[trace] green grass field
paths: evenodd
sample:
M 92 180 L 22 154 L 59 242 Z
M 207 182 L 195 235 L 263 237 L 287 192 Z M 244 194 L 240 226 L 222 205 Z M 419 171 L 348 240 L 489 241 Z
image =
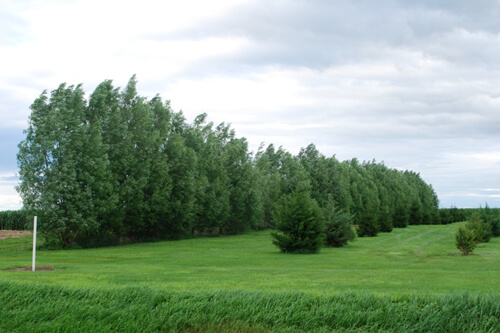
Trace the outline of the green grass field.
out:
M 270 232 L 264 231 L 229 237 L 195 239 L 83 250 L 37 251 L 37 266 L 52 266 L 53 271 L 7 271 L 3 269 L 31 265 L 31 237 L 0 241 L 0 300 L 13 308 L 0 316 L 0 330 L 36 331 L 61 330 L 74 324 L 82 313 L 103 318 L 80 327 L 81 331 L 136 331 L 141 327 L 148 331 L 236 331 L 245 332 L 278 331 L 430 331 L 457 331 L 497 332 L 500 328 L 500 237 L 478 247 L 472 256 L 461 257 L 454 243 L 454 234 L 459 224 L 440 226 L 411 226 L 372 238 L 360 238 L 343 248 L 324 249 L 317 255 L 298 255 L 282 254 L 271 242 Z M 58 321 L 56 312 L 76 306 L 63 321 Z M 37 326 L 26 318 L 41 311 Z M 12 295 L 18 295 L 24 302 L 9 304 Z M 42 305 L 52 302 L 56 310 L 41 310 Z M 116 317 L 124 319 L 120 325 L 111 319 Z M 171 322 L 180 312 L 185 316 Z M 6 320 L 14 324 L 5 327 Z

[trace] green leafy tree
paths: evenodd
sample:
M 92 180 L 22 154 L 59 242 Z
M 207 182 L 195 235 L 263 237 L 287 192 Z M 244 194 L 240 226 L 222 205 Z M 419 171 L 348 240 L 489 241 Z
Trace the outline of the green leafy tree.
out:
M 436 194 L 431 185 L 424 182 L 418 173 L 411 171 L 405 171 L 404 176 L 410 186 L 411 205 L 410 206 L 410 224 L 435 224 L 440 223 L 439 216 L 439 202 Z
M 90 97 L 87 112 L 87 119 L 92 124 L 97 123 L 101 128 L 101 139 L 104 151 L 109 163 L 108 167 L 109 175 L 107 179 L 111 187 L 112 194 L 109 201 L 110 206 L 107 212 L 107 216 L 102 217 L 99 234 L 113 234 L 117 240 L 124 232 L 124 226 L 125 204 L 121 195 L 124 178 L 127 141 L 127 125 L 122 116 L 122 112 L 120 106 L 120 93 L 119 89 L 113 87 L 112 81 L 107 80 L 98 85 Z
M 351 185 L 351 195 L 353 200 L 354 220 L 358 228 L 357 233 L 360 237 L 369 236 L 376 236 L 380 230 L 378 222 L 378 215 L 380 202 L 378 196 L 378 190 L 373 180 L 363 167 L 359 164 L 357 160 L 354 159 L 349 162 L 350 167 Z
M 392 202 L 390 199 L 390 190 L 391 180 L 388 168 L 385 167 L 385 165 L 377 163 L 373 160 L 372 162 L 364 163 L 364 167 L 369 174 L 374 183 L 377 188 L 379 202 L 378 215 L 378 220 L 379 230 L 382 232 L 391 232 L 393 228 L 392 214 L 393 208 Z
M 170 173 L 171 164 L 168 156 L 165 151 L 167 143 L 170 143 L 170 119 L 172 115 L 168 102 L 164 103 L 159 96 L 155 96 L 147 105 L 152 121 L 152 127 L 149 136 L 149 148 L 151 152 L 149 156 L 150 162 L 150 173 L 144 188 L 144 198 L 146 206 L 144 217 L 145 229 L 144 236 L 148 238 L 174 238 L 179 237 L 177 230 L 173 230 L 171 218 L 173 214 L 171 193 L 172 195 L 173 180 Z
M 278 204 L 281 197 L 281 177 L 279 171 L 279 165 L 273 161 L 273 156 L 275 153 L 274 147 L 271 143 L 264 152 L 262 144 L 257 152 L 254 161 L 254 166 L 256 177 L 256 183 L 260 198 L 261 204 L 261 222 L 257 228 L 262 229 L 269 228 L 274 226 L 272 217 L 272 213 L 276 210 Z
M 74 87 L 63 84 L 51 93 L 50 100 L 45 91 L 31 106 L 30 126 L 26 131 L 26 139 L 20 143 L 18 157 L 21 183 L 18 189 L 23 199 L 24 205 L 28 210 L 36 212 L 41 218 L 40 228 L 48 237 L 56 242 L 61 241 L 64 246 L 72 246 L 76 237 L 82 233 L 95 233 L 99 228 L 99 216 L 106 215 L 107 205 L 105 198 L 109 193 L 108 183 L 101 186 L 100 181 L 107 178 L 106 167 L 107 159 L 100 144 L 99 124 L 89 125 L 85 118 L 86 104 L 81 86 Z M 95 146 L 95 151 L 89 148 Z
M 297 158 L 293 156 L 281 147 L 276 150 L 274 145 L 270 144 L 265 151 L 259 150 L 257 154 L 255 163 L 258 174 L 257 178 L 262 182 L 260 188 L 262 207 L 262 213 L 264 217 L 264 226 L 274 226 L 273 212 L 278 208 L 281 198 L 289 195 L 293 192 L 299 190 L 311 190 L 310 178 L 307 172 Z
M 230 188 L 228 175 L 224 166 L 222 156 L 225 144 L 229 138 L 229 132 L 225 132 L 221 127 L 219 134 L 213 127 L 213 123 L 206 123 L 207 114 L 202 114 L 197 117 L 187 134 L 187 144 L 195 151 L 197 158 L 196 183 L 196 210 L 194 231 L 198 233 L 218 234 L 223 232 L 222 226 L 228 219 L 230 215 Z
M 124 204 L 124 224 L 126 233 L 129 237 L 138 238 L 149 237 L 147 216 L 149 198 L 147 190 L 148 186 L 148 180 L 151 175 L 151 169 L 152 157 L 155 152 L 153 150 L 153 135 L 153 121 L 151 112 L 148 104 L 145 98 L 138 96 L 136 89 L 137 82 L 134 75 L 129 81 L 127 85 L 121 93 L 121 102 L 122 120 L 127 126 L 127 131 L 125 151 L 121 161 L 123 167 L 121 176 L 122 180 L 120 191 L 121 200 Z
M 169 238 L 186 236 L 193 232 L 196 214 L 196 188 L 197 184 L 195 179 L 197 166 L 196 163 L 196 154 L 193 149 L 186 145 L 184 137 L 178 133 L 174 132 L 169 135 L 169 138 L 165 146 L 165 151 L 169 164 L 169 173 L 171 180 L 171 188 L 168 201 L 163 200 L 163 204 L 167 209 L 164 218 L 165 224 L 164 231 Z
M 282 252 L 289 253 L 318 253 L 324 243 L 324 223 L 321 210 L 315 200 L 311 198 L 308 191 L 295 191 L 285 199 L 280 210 L 276 211 L 274 216 L 276 227 L 278 231 L 272 233 L 273 242 Z
M 409 225 L 410 215 L 410 204 L 411 198 L 410 194 L 412 193 L 410 185 L 407 182 L 405 178 L 403 173 L 399 171 L 393 170 L 391 178 L 395 179 L 394 185 L 392 189 L 392 198 L 394 207 L 392 220 L 393 222 L 393 226 L 397 228 L 404 228 Z
M 326 206 L 330 197 L 333 193 L 334 185 L 333 186 L 334 177 L 333 172 L 334 170 L 333 165 L 330 160 L 320 153 L 312 143 L 305 148 L 302 148 L 297 156 L 300 163 L 308 174 L 311 185 L 311 195 L 318 203 L 322 207 Z
M 225 234 L 235 234 L 255 228 L 262 217 L 262 210 L 256 174 L 248 150 L 248 145 L 245 139 L 235 138 L 233 133 L 226 144 L 222 155 L 223 163 L 229 179 L 229 198 L 231 210 L 228 220 L 224 223 L 223 228 Z

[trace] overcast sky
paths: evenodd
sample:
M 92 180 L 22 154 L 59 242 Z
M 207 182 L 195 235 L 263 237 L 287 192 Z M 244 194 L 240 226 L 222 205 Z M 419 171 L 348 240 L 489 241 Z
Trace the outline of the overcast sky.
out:
M 390 168 L 415 170 L 436 190 L 442 207 L 478 207 L 487 203 L 492 207 L 500 207 L 500 0 L 465 0 L 391 1 L 387 0 L 221 1 L 126 1 L 86 0 L 36 1 L 0 0 L 0 210 L 20 208 L 22 204 L 14 188 L 17 183 L 17 145 L 23 138 L 32 102 L 45 90 L 55 90 L 60 83 L 83 84 L 88 97 L 100 82 L 110 78 L 117 87 L 124 87 L 131 76 L 137 73 L 139 94 L 152 98 L 157 93 L 170 101 L 175 111 L 183 110 L 190 123 L 197 114 L 207 112 L 210 121 L 231 123 L 238 136 L 247 138 L 254 152 L 261 142 L 282 147 L 294 154 L 311 142 L 326 156 L 336 155 L 339 160 L 351 159 L 383 161 Z

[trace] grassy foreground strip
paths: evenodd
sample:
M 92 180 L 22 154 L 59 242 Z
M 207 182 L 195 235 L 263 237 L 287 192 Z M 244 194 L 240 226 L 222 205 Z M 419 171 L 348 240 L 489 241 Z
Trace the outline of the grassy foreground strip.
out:
M 500 238 L 495 238 L 486 244 L 480 244 L 472 256 L 461 257 L 454 243 L 454 234 L 460 224 L 441 226 L 412 226 L 370 238 L 360 238 L 343 248 L 324 248 L 318 255 L 284 255 L 273 245 L 269 231 L 253 232 L 248 234 L 228 237 L 190 239 L 179 241 L 162 242 L 83 250 L 37 251 L 37 266 L 54 267 L 53 271 L 5 271 L 17 267 L 31 267 L 31 237 L 0 241 L 0 281 L 31 284 L 54 285 L 75 288 L 118 288 L 144 286 L 167 291 L 210 292 L 222 290 L 232 291 L 279 292 L 301 292 L 318 295 L 351 292 L 393 296 L 413 294 L 445 295 L 464 292 L 477 293 L 500 293 Z
M 447 296 L 428 295 L 424 296 L 378 296 L 359 293 L 347 293 L 328 296 L 317 296 L 294 292 L 268 293 L 247 291 L 189 292 L 168 292 L 145 287 L 114 289 L 91 289 L 21 284 L 0 282 L 0 331 L 19 332 L 51 332 L 60 331 L 98 332 L 301 332 L 361 331 L 366 332 L 500 332 L 500 296 L 496 294 L 473 295 L 464 293 Z

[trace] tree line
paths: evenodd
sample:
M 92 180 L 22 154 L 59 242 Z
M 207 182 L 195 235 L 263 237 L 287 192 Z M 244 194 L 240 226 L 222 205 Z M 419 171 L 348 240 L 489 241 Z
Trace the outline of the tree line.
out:
M 465 224 L 460 226 L 457 230 L 455 236 L 456 245 L 463 255 L 470 255 L 479 243 L 488 243 L 492 237 L 500 237 L 500 209 L 491 209 L 486 202 L 485 208 L 481 207 L 478 209 L 469 209 L 468 211 L 470 214 Z M 445 210 L 445 216 L 449 216 L 448 215 Z
M 46 90 L 33 102 L 25 139 L 19 145 L 18 159 L 20 182 L 18 189 L 26 210 L 39 216 L 41 230 L 56 246 L 103 246 L 126 240 L 174 239 L 203 235 L 236 234 L 249 230 L 275 228 L 277 214 L 293 193 L 300 192 L 321 208 L 335 212 L 332 216 L 351 218 L 359 236 L 372 236 L 411 224 L 441 224 L 438 198 L 433 188 L 415 172 L 396 170 L 375 161 L 360 162 L 356 159 L 340 162 L 335 156 L 325 157 L 311 144 L 294 156 L 281 147 L 262 145 L 255 154 L 249 151 L 247 139 L 237 137 L 230 125 L 225 123 L 215 125 L 203 114 L 188 122 L 181 111 L 173 111 L 169 102 L 158 96 L 149 99 L 138 94 L 134 75 L 123 89 L 114 87 L 111 80 L 102 81 L 87 99 L 81 85 L 69 86 L 62 84 L 50 94 Z

